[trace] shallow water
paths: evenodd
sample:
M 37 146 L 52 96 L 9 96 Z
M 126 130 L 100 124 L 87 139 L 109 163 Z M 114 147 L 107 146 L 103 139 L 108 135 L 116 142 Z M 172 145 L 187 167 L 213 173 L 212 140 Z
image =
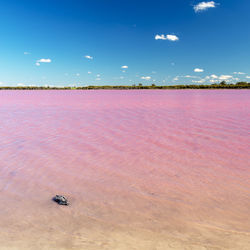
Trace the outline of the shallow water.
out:
M 181 249 L 250 249 L 250 156 L 249 152 L 250 136 L 250 90 L 164 90 L 98 91 L 0 91 L 0 249 L 140 249 L 144 250 Z M 62 194 L 69 198 L 70 207 L 59 206 L 50 199 L 56 194 Z

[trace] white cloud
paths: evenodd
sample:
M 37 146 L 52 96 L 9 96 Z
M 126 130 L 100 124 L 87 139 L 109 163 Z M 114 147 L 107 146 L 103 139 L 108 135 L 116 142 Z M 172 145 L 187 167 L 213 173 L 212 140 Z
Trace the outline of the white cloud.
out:
M 122 77 L 121 75 L 120 79 L 124 79 L 123 75 Z
M 198 76 L 184 75 L 186 76 L 181 76 L 179 77 L 188 78 L 201 78 Z
M 167 40 L 165 36 L 163 35 L 156 35 L 155 38 L 155 40 Z
M 250 76 L 246 76 L 247 79 L 250 79 Z
M 180 39 L 175 35 L 167 35 L 167 39 L 171 41 L 177 41 Z
M 213 79 L 212 80 L 211 78 L 210 83 L 214 83 L 219 82 L 219 80 Z
M 239 72 L 235 72 L 232 74 L 245 75 L 247 73 Z
M 76 76 L 80 76 L 80 73 L 77 73 Z
M 214 79 L 217 79 L 218 77 L 218 76 L 214 74 L 213 73 L 210 77 Z
M 100 74 L 97 74 L 96 77 L 99 78 L 100 76 Z
M 24 52 L 24 55 L 29 55 L 31 53 L 29 52 Z
M 38 62 L 36 63 L 50 63 L 53 61 L 50 59 L 41 59 L 36 61 Z
M 40 66 L 42 62 L 43 63 L 50 63 L 53 61 L 50 59 L 41 59 L 37 60 L 35 64 L 36 66 Z
M 96 81 L 100 81 L 102 79 L 100 78 L 96 78 Z
M 194 72 L 199 73 L 204 72 L 204 69 L 196 68 L 195 67 Z
M 128 66 L 125 65 L 125 66 L 120 67 L 123 69 L 128 69 Z
M 177 41 L 180 39 L 175 35 L 162 35 L 164 34 L 160 35 L 157 34 L 155 37 L 155 40 L 166 40 L 173 41 Z
M 234 78 L 230 75 L 222 75 L 218 78 L 221 80 L 228 80 L 232 78 Z
M 88 74 L 91 74 L 93 72 L 88 71 Z
M 178 81 L 179 79 L 178 75 L 177 77 L 174 78 L 173 81 Z
M 85 58 L 91 60 L 93 60 L 93 57 L 88 55 L 86 55 Z
M 197 83 L 201 84 L 205 82 L 207 80 L 204 79 L 200 79 L 202 80 L 192 80 L 193 83 Z
M 150 80 L 152 78 L 149 76 L 144 76 L 142 77 L 141 78 L 141 79 L 146 80 Z
M 194 6 L 195 13 L 196 12 L 204 11 L 210 8 L 214 8 L 216 7 L 216 3 L 213 1 L 209 1 L 211 2 L 201 2 Z

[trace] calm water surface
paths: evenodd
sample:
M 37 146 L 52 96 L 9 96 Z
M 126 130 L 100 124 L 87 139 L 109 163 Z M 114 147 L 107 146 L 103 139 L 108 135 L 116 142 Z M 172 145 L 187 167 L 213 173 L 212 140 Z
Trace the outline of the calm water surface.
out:
M 250 90 L 160 90 L 108 91 L 0 91 L 0 249 L 131 249 L 150 250 L 183 249 L 250 249 L 250 156 L 249 152 L 250 136 Z M 69 207 L 61 207 L 50 200 L 56 194 L 63 194 L 68 197 L 71 203 Z

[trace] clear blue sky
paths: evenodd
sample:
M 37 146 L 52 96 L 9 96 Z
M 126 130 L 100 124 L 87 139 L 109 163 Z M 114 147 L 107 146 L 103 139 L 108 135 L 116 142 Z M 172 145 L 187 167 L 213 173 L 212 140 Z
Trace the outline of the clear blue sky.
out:
M 31 0 L 0 0 L 0 85 L 54 85 L 58 86 L 79 85 L 132 84 L 153 84 L 209 83 L 218 82 L 224 79 L 231 83 L 240 80 L 250 81 L 250 0 L 222 0 L 212 1 L 180 0 L 156 0 L 152 1 L 126 0 Z

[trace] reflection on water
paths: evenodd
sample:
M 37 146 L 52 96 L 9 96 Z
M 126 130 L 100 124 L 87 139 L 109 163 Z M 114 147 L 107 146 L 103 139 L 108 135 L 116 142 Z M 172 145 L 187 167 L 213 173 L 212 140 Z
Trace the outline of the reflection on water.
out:
M 140 91 L 0 91 L 0 241 L 1 249 L 143 249 L 250 249 L 250 222 L 249 218 L 250 198 L 250 156 L 249 152 L 250 92 L 246 90 L 216 90 Z M 55 194 L 62 194 L 69 198 L 71 205 L 67 207 L 62 207 L 50 201 Z

